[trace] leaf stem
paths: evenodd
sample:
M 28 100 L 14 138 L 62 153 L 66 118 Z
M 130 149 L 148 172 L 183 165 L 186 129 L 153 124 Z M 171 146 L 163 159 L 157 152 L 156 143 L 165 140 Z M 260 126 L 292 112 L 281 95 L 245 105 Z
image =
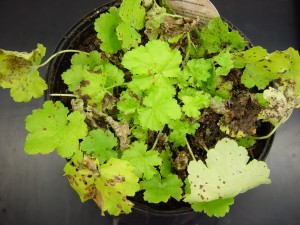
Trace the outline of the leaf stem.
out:
M 189 31 L 187 34 L 188 44 L 187 49 L 186 47 L 186 52 L 185 57 L 182 63 L 182 65 L 186 65 L 186 64 L 188 60 L 190 55 L 191 43 L 192 42 L 191 39 Z
M 161 132 L 160 130 L 159 133 L 158 133 L 155 141 L 151 149 L 152 150 L 154 150 L 155 149 L 159 139 Z
M 38 66 L 38 68 L 40 68 L 44 66 L 49 63 L 52 59 L 62 54 L 67 53 L 83 53 L 88 54 L 79 50 L 63 50 L 61 51 L 60 51 L 56 53 L 50 57 L 43 63 Z
M 186 137 L 185 139 L 187 146 L 188 149 L 191 156 L 194 161 L 196 161 L 196 159 L 193 153 L 188 141 Z
M 264 136 L 259 137 L 253 136 L 250 137 L 257 140 L 261 140 L 266 139 L 273 135 L 279 127 L 289 119 L 292 114 L 293 111 L 291 111 L 287 118 L 275 125 L 272 131 L 268 134 Z
M 49 95 L 52 97 L 57 97 L 55 96 L 62 97 L 77 97 L 73 94 L 64 94 L 54 93 Z

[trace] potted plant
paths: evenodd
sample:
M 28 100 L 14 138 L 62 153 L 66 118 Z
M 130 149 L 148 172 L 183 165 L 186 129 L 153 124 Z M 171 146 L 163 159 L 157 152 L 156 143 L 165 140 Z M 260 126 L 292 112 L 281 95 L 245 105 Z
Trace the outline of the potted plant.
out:
M 287 120 L 293 109 L 299 106 L 299 53 L 293 49 L 268 53 L 261 47 L 253 47 L 235 30 L 229 31 L 228 26 L 219 18 L 213 19 L 206 28 L 199 29 L 197 20 L 173 14 L 155 2 L 125 0 L 120 4 L 110 7 L 95 21 L 96 39 L 92 37 L 82 50 L 62 50 L 41 65 L 41 60 L 46 50 L 41 44 L 31 53 L 22 53 L 0 50 L 0 85 L 4 88 L 11 88 L 11 95 L 17 101 L 28 101 L 33 97 L 41 97 L 48 86 L 39 76 L 38 69 L 57 56 L 56 64 L 66 64 L 71 67 L 61 74 L 61 78 L 48 78 L 50 101 L 46 101 L 42 109 L 35 110 L 26 118 L 26 128 L 29 133 L 26 139 L 25 152 L 29 154 L 46 154 L 56 149 L 59 155 L 67 159 L 64 171 L 72 186 L 78 193 L 82 201 L 93 199 L 102 211 L 114 215 L 130 212 L 134 202 L 148 202 L 151 206 L 166 202 L 177 204 L 181 207 L 189 204 L 196 211 L 203 211 L 210 216 L 224 216 L 233 202 L 233 197 L 261 184 L 270 183 L 268 167 L 261 160 L 261 147 L 269 144 L 268 139 L 281 124 Z M 65 62 L 67 54 L 73 53 L 70 62 Z

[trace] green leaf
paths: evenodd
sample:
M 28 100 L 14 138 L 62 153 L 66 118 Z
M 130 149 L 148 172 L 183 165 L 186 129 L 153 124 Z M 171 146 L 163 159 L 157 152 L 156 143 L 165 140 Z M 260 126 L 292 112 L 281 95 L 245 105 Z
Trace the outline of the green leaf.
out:
M 144 75 L 153 76 L 158 75 L 166 77 L 177 77 L 180 73 L 180 66 L 182 58 L 180 52 L 176 49 L 172 50 L 169 46 L 167 42 L 165 42 L 158 40 L 153 40 L 148 42 L 145 46 L 140 46 L 126 53 L 123 58 L 122 61 L 123 66 L 131 71 L 132 74 Z
M 169 148 L 167 148 L 161 152 L 160 156 L 162 159 L 162 163 L 159 167 L 161 176 L 163 177 L 167 177 L 170 173 L 171 175 L 172 167 L 172 160 L 171 162 L 172 157 L 172 153 Z
M 129 89 L 126 89 L 128 90 L 122 92 L 120 99 L 120 101 L 118 101 L 117 106 L 121 113 L 126 115 L 133 114 L 137 111 L 138 108 L 140 108 L 140 104 L 137 98 L 136 98 L 134 93 L 129 91 Z
M 218 54 L 218 55 L 213 58 L 214 60 L 218 65 L 218 66 L 215 70 L 217 76 L 221 75 L 224 76 L 228 75 L 228 74 L 234 66 L 233 63 L 232 54 L 228 51 L 223 51 Z
M 268 54 L 267 50 L 259 46 L 255 46 L 245 51 L 240 53 L 236 53 L 234 56 L 234 67 L 239 68 L 244 68 L 246 64 L 256 63 L 257 62 L 265 59 Z
M 156 174 L 151 180 L 143 181 L 140 182 L 141 189 L 145 189 L 144 196 L 144 200 L 150 202 L 148 203 L 153 203 L 166 202 L 172 197 L 176 199 L 179 202 L 182 197 L 182 188 L 181 188 L 183 184 L 181 180 L 176 176 L 178 175 L 170 174 L 165 178 L 163 179 L 162 180 L 159 174 Z
M 101 70 L 102 71 L 102 75 L 107 78 L 106 79 L 105 87 L 110 88 L 115 86 L 119 86 L 123 84 L 124 82 L 124 74 L 122 70 L 121 70 L 116 66 L 110 63 L 107 63 L 107 62 L 102 65 L 96 68 Z
M 87 103 L 91 106 L 97 109 L 101 109 L 102 107 L 102 101 L 104 98 L 107 91 L 105 87 L 106 79 L 106 77 L 101 74 L 89 72 L 85 72 L 87 73 L 84 73 L 84 78 L 80 83 L 79 90 L 77 91 L 79 96 L 84 99 L 87 99 Z
M 197 86 L 203 82 L 207 81 L 207 79 L 211 76 L 212 64 L 211 60 L 207 60 L 203 58 L 199 59 L 193 59 L 188 61 L 186 66 L 184 67 L 183 74 L 184 77 L 193 77 L 196 81 L 198 84 Z
M 27 102 L 34 98 L 39 98 L 43 96 L 44 92 L 47 88 L 47 85 L 43 79 L 39 75 L 38 69 L 42 58 L 44 57 L 46 50 L 44 46 L 38 43 L 37 49 L 32 51 L 31 53 L 8 51 L 0 49 L 0 86 L 4 88 L 11 88 L 10 93 L 13 98 L 15 102 Z
M 252 146 L 256 143 L 256 140 L 254 138 L 248 137 L 245 137 L 238 139 L 237 142 L 239 146 L 242 146 L 246 148 L 250 148 Z
M 206 162 L 198 161 L 190 161 L 188 168 L 188 178 L 190 185 L 191 193 L 186 195 L 184 201 L 192 203 L 199 202 L 208 202 L 220 199 L 227 199 L 232 198 L 239 194 L 244 192 L 261 184 L 267 184 L 272 183 L 268 177 L 270 172 L 265 162 L 255 160 L 249 161 L 248 151 L 243 147 L 237 145 L 236 141 L 226 138 L 224 138 L 216 144 L 215 148 L 208 150 Z
M 84 78 L 84 73 L 88 73 L 88 67 L 81 65 L 72 65 L 71 68 L 66 71 L 61 75 L 64 82 L 64 83 L 68 85 L 68 90 L 71 92 L 75 92 L 79 89 L 80 85 L 80 83 Z
M 240 54 L 237 54 L 235 64 L 241 68 L 246 67 L 241 78 L 241 83 L 245 85 L 248 88 L 256 87 L 261 90 L 266 88 L 273 80 L 283 77 L 287 74 L 290 69 L 293 71 L 291 67 L 291 63 L 287 56 L 284 52 L 275 52 L 269 55 L 266 50 L 261 47 L 254 47 Z
M 129 161 L 131 165 L 135 168 L 134 172 L 138 177 L 143 178 L 147 180 L 151 179 L 154 175 L 158 173 L 158 172 L 155 167 L 161 165 L 162 161 L 162 160 L 159 155 L 159 153 L 155 150 L 147 150 L 147 145 L 144 144 L 139 142 L 134 142 L 130 147 L 123 152 L 122 159 L 125 160 Z
M 84 138 L 80 145 L 80 150 L 88 154 L 92 154 L 94 156 L 98 159 L 100 164 L 102 164 L 107 161 L 111 158 L 117 158 L 118 154 L 116 150 L 112 150 L 118 145 L 118 141 L 116 137 L 109 130 L 105 131 L 101 130 L 102 129 L 98 129 L 96 130 L 92 130 L 87 137 Z
M 201 202 L 193 203 L 192 206 L 193 210 L 197 212 L 201 212 L 204 211 L 208 216 L 213 217 L 211 216 L 220 217 L 224 217 L 227 212 L 228 214 L 229 210 L 229 206 L 233 204 L 234 203 L 234 199 L 232 198 L 228 198 L 230 199 L 220 199 L 209 202 Z
M 127 50 L 133 47 L 136 47 L 141 41 L 141 36 L 138 32 L 138 30 L 140 30 L 144 28 L 145 13 L 145 8 L 141 6 L 141 0 L 123 0 L 120 6 L 119 13 L 119 14 L 122 20 L 122 22 L 117 26 L 116 30 L 118 38 L 118 39 L 122 41 L 122 48 Z
M 200 110 L 208 107 L 209 105 L 210 107 L 210 101 L 211 97 L 210 94 L 206 93 L 202 91 L 195 91 L 192 96 L 190 95 L 181 95 L 180 98 L 182 101 L 184 105 L 183 104 L 182 111 L 188 116 L 193 118 L 197 118 L 201 115 Z
M 176 100 L 172 97 L 173 93 L 170 94 L 168 89 L 159 88 L 155 88 L 149 95 L 145 97 L 143 103 L 146 107 L 138 109 L 139 116 L 138 118 L 142 127 L 148 129 L 158 131 L 162 130 L 165 124 L 168 124 L 171 120 L 175 120 L 180 119 L 182 114 L 181 109 Z
M 137 47 L 138 45 L 141 41 L 141 35 L 128 23 L 121 22 L 116 29 L 117 35 L 119 40 L 122 40 L 122 48 L 125 49 L 129 49 L 133 47 Z
M 265 89 L 270 83 L 272 81 L 280 77 L 279 76 L 278 74 L 272 72 L 268 67 L 268 62 L 265 60 L 263 60 L 258 62 L 251 64 L 246 65 L 246 67 L 241 78 L 241 83 L 245 85 L 248 88 L 252 88 L 256 86 L 259 90 Z
M 118 39 L 117 32 L 116 34 L 116 29 L 119 24 L 122 20 L 120 16 L 119 15 L 119 10 L 114 7 L 109 8 L 109 12 L 101 14 L 99 18 L 95 21 L 94 27 L 97 32 L 97 36 L 102 42 L 100 45 L 101 50 L 108 53 L 115 53 L 121 49 L 122 47 L 122 41 Z
M 81 98 L 87 101 L 87 103 L 95 108 L 100 109 L 102 108 L 102 102 L 104 98 L 108 91 L 112 91 L 114 87 L 124 84 L 124 73 L 114 65 L 111 64 L 105 61 L 100 58 L 99 54 L 93 52 L 88 55 L 77 54 L 72 57 L 72 62 L 74 63 L 71 68 L 66 71 L 62 74 L 62 78 L 64 83 L 68 85 L 68 90 L 79 96 Z M 80 58 L 84 61 L 79 62 Z
M 186 144 L 186 135 L 189 134 L 194 135 L 197 128 L 198 129 L 200 125 L 199 123 L 192 123 L 192 124 L 186 121 L 182 121 L 178 120 L 177 121 L 173 121 L 168 124 L 169 128 L 173 129 L 169 136 L 169 141 L 173 142 L 176 147 L 181 146 L 185 146 Z
M 287 83 L 295 83 L 295 94 L 299 96 L 300 96 L 300 59 L 299 52 L 292 48 L 288 48 L 288 49 L 282 52 L 277 52 L 273 53 L 270 57 L 270 59 L 273 63 L 272 62 L 272 66 L 279 74 L 281 79 L 287 81 L 289 82 Z
M 68 158 L 72 157 L 73 154 L 79 150 L 79 139 L 81 139 L 87 135 L 87 126 L 84 121 L 86 117 L 78 112 L 74 112 L 69 114 L 68 108 L 64 107 L 62 103 L 58 101 L 54 103 L 50 101 L 46 101 L 43 106 L 43 109 L 38 109 L 33 111 L 33 113 L 26 118 L 26 129 L 29 133 L 26 138 L 25 147 L 25 152 L 28 154 L 48 154 L 56 149 L 58 153 L 61 157 Z
M 71 60 L 71 64 L 74 65 L 79 65 L 86 66 L 90 69 L 88 70 L 93 70 L 100 65 L 102 65 L 106 63 L 101 57 L 101 56 L 100 52 L 96 51 L 93 51 L 89 53 L 83 52 L 77 53 L 72 56 Z
M 201 48 L 200 46 L 199 52 L 200 56 L 204 56 L 205 52 L 209 54 L 220 52 L 225 49 L 231 52 L 235 52 L 244 50 L 247 45 L 246 41 L 240 35 L 237 30 L 229 31 L 228 29 L 228 25 L 225 23 L 223 23 L 221 18 L 220 17 L 216 17 L 209 23 L 208 27 L 202 29 L 201 33 L 200 34 L 200 42 Z
M 141 6 L 141 0 L 123 0 L 120 6 L 120 16 L 124 22 L 130 25 L 137 30 L 140 30 L 144 28 L 144 23 L 145 17 L 146 11 L 145 13 L 145 8 Z

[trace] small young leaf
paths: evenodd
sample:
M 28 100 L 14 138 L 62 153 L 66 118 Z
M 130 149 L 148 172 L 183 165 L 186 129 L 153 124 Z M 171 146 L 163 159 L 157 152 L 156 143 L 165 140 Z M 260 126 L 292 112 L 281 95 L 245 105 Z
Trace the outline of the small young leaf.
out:
M 228 75 L 228 74 L 233 67 L 233 61 L 232 57 L 233 57 L 231 53 L 228 52 L 230 51 L 223 51 L 218 54 L 218 55 L 213 58 L 214 60 L 218 65 L 218 66 L 215 71 L 217 76 L 221 75 L 224 76 Z
M 184 73 L 184 77 L 192 77 L 196 80 L 198 84 L 197 86 L 198 86 L 203 82 L 207 81 L 207 80 L 212 74 L 211 75 L 212 65 L 213 67 L 211 60 L 207 60 L 203 58 L 199 59 L 193 59 L 188 61 L 187 64 L 184 68 L 183 73 Z
M 185 146 L 186 144 L 186 135 L 189 134 L 194 135 L 197 128 L 198 130 L 199 126 L 199 123 L 194 123 L 192 124 L 188 123 L 190 122 L 177 120 L 178 121 L 171 121 L 168 125 L 172 130 L 172 131 L 169 136 L 169 141 L 173 142 L 176 147 L 181 146 Z
M 239 146 L 242 146 L 246 148 L 250 148 L 252 146 L 256 143 L 256 140 L 254 138 L 248 137 L 245 137 L 238 139 L 237 142 Z
M 144 196 L 144 200 L 149 202 L 152 203 L 167 202 L 171 196 L 172 197 L 175 198 L 179 202 L 182 197 L 182 188 L 183 182 L 179 179 L 177 175 L 171 174 L 167 175 L 167 177 L 163 179 L 162 180 L 159 174 L 156 174 L 151 180 L 143 181 L 140 182 L 141 189 L 145 189 Z
M 158 152 L 154 150 L 147 150 L 147 145 L 144 144 L 139 142 L 134 142 L 131 146 L 123 152 L 122 159 L 125 160 L 129 161 L 131 165 L 135 167 L 135 173 L 138 177 L 143 178 L 147 180 L 152 179 L 153 176 L 158 173 L 158 172 L 155 167 L 161 165 L 162 161 L 161 157 L 160 157 Z
M 68 108 L 64 107 L 62 103 L 58 101 L 54 103 L 50 101 L 46 101 L 43 106 L 43 109 L 38 109 L 33 111 L 33 113 L 26 118 L 26 129 L 29 133 L 26 138 L 25 147 L 25 152 L 29 154 L 48 154 L 56 149 L 58 153 L 61 157 L 68 158 L 72 157 L 73 154 L 79 150 L 79 139 L 81 139 L 87 135 L 87 126 L 84 121 L 86 117 L 78 112 L 73 112 L 68 115 L 69 111 Z
M 117 138 L 108 130 L 106 131 L 100 130 L 102 129 L 98 129 L 96 130 L 92 130 L 87 137 L 84 138 L 80 145 L 80 150 L 88 154 L 92 154 L 94 156 L 98 159 L 100 164 L 102 164 L 107 161 L 112 157 L 117 158 L 118 155 L 116 151 L 117 150 L 113 150 L 118 144 Z
M 0 49 L 0 86 L 4 88 L 11 88 L 10 94 L 16 102 L 26 102 L 30 101 L 32 97 L 37 98 L 43 96 L 44 92 L 47 88 L 46 82 L 39 76 L 38 67 L 41 61 L 45 54 L 46 50 L 44 46 L 38 43 L 37 49 L 29 53 L 8 51 Z
M 184 105 L 183 104 L 182 111 L 188 116 L 193 118 L 197 118 L 201 115 L 200 110 L 208 107 L 210 105 L 211 95 L 202 91 L 195 91 L 192 96 L 190 95 L 186 95 L 180 96 L 180 98 L 182 101 Z

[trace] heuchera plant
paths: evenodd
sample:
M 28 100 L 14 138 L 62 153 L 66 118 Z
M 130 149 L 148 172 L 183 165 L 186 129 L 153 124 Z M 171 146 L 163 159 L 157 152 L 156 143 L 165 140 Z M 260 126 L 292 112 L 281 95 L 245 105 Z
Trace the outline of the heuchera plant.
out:
M 253 47 L 235 30 L 229 30 L 228 25 L 219 18 L 213 19 L 208 26 L 201 29 L 197 26 L 198 20 L 185 17 L 167 12 L 167 8 L 153 1 L 123 0 L 119 7 L 112 7 L 95 21 L 95 29 L 100 42 L 99 51 L 85 52 L 74 50 L 66 50 L 57 53 L 41 65 L 41 61 L 45 53 L 45 47 L 40 44 L 30 53 L 24 53 L 0 50 L 0 85 L 4 88 L 10 88 L 11 95 L 16 102 L 28 102 L 32 98 L 42 97 L 48 86 L 39 75 L 38 69 L 48 63 L 54 57 L 65 52 L 73 52 L 70 68 L 61 75 L 64 82 L 68 87 L 68 94 L 52 93 L 52 96 L 69 96 L 72 107 L 66 107 L 59 101 L 46 101 L 41 109 L 36 109 L 25 120 L 28 133 L 25 145 L 25 152 L 29 154 L 48 154 L 56 149 L 60 156 L 67 159 L 64 171 L 72 187 L 78 194 L 82 202 L 93 199 L 102 211 L 114 215 L 131 212 L 133 204 L 131 198 L 138 192 L 143 194 L 144 201 L 151 203 L 168 202 L 172 197 L 178 201 L 189 203 L 195 211 L 203 211 L 210 216 L 224 216 L 233 202 L 235 196 L 261 184 L 270 184 L 269 172 L 266 163 L 253 158 L 252 152 L 258 140 L 270 137 L 279 126 L 288 119 L 294 109 L 300 106 L 300 54 L 292 48 L 286 50 L 269 53 L 262 47 Z M 257 129 L 264 121 L 273 124 L 274 130 L 263 137 L 257 134 Z

